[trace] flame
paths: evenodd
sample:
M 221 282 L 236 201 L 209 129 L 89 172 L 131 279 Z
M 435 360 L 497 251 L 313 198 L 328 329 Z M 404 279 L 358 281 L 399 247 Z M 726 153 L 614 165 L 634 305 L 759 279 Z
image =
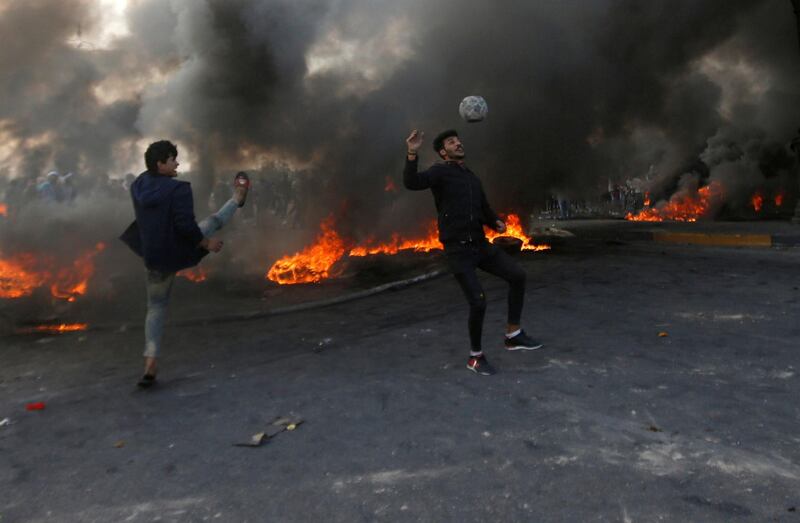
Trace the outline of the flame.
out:
M 52 333 L 61 333 L 83 331 L 88 330 L 88 324 L 84 323 L 73 323 L 75 324 L 42 325 L 38 325 L 32 328 L 22 330 L 23 333 L 43 332 Z
M 650 193 L 648 192 L 646 192 L 644 198 L 644 202 L 643 202 L 645 207 L 650 207 L 651 205 Z
M 372 237 L 363 244 L 349 249 L 345 247 L 346 242 L 333 230 L 334 221 L 331 215 L 321 225 L 322 231 L 314 243 L 301 252 L 291 256 L 286 256 L 277 261 L 267 273 L 267 278 L 280 284 L 291 284 L 316 282 L 335 275 L 330 273 L 331 268 L 346 252 L 349 256 L 360 257 L 379 254 L 392 255 L 404 250 L 412 250 L 416 252 L 429 252 L 433 250 L 442 250 L 443 246 L 438 239 L 436 220 L 430 223 L 425 236 L 417 238 L 403 238 L 396 232 L 387 243 L 379 243 Z M 503 234 L 487 230 L 487 239 L 491 240 L 499 236 L 515 236 L 523 241 L 522 250 L 542 251 L 551 249 L 550 245 L 534 245 L 532 239 L 524 233 L 519 216 L 510 213 L 506 220 L 507 229 Z
M 412 250 L 416 252 L 429 252 L 433 250 L 442 250 L 443 246 L 438 239 L 436 220 L 429 224 L 426 236 L 418 238 L 407 239 L 401 238 L 397 233 L 393 234 L 390 241 L 382 244 L 375 244 L 374 239 L 369 239 L 366 245 L 361 245 L 350 250 L 349 255 L 357 257 L 379 254 L 395 255 L 402 250 Z M 531 250 L 538 251 L 551 249 L 549 245 L 536 245 L 532 243 L 533 240 L 524 233 L 519 216 L 515 214 L 509 214 L 505 220 L 507 229 L 504 233 L 498 233 L 492 230 L 486 229 L 486 237 L 490 241 L 499 236 L 513 236 L 522 240 L 523 244 L 522 250 Z
M 34 255 L 27 253 L 22 253 L 8 259 L 4 259 L 0 258 L 0 298 L 7 299 L 12 299 L 24 297 L 31 294 L 49 279 L 49 275 L 45 272 L 40 272 L 30 269 L 36 265 L 36 259 Z
M 8 215 L 8 209 L 6 204 L 0 202 L 0 216 L 4 216 L 4 217 Z
M 774 196 L 774 200 L 775 206 L 779 207 L 782 206 L 785 195 L 782 191 L 781 193 L 779 193 Z
M 50 256 L 38 256 L 32 253 L 20 253 L 8 258 L 0 258 L 0 299 L 10 299 L 19 298 L 31 295 L 37 289 L 45 285 L 49 285 L 52 296 L 72 302 L 86 293 L 89 279 L 93 276 L 95 268 L 94 263 L 94 257 L 105 249 L 105 244 L 100 242 L 91 250 L 83 254 L 74 261 L 71 266 L 55 269 L 55 262 Z
M 707 186 L 699 188 L 695 194 L 682 193 L 675 195 L 667 202 L 659 207 L 653 207 L 645 209 L 636 214 L 630 213 L 626 214 L 626 220 L 635 221 L 657 222 L 668 220 L 694 222 L 707 214 L 711 206 L 712 201 L 720 198 L 722 194 L 722 186 L 715 181 Z
M 385 179 L 385 184 L 384 191 L 387 192 L 394 192 L 397 190 L 394 181 L 391 176 L 386 176 Z
M 191 282 L 198 283 L 206 281 L 208 277 L 208 271 L 201 267 L 194 267 L 188 269 L 182 270 L 177 273 L 176 276 L 185 278 Z
M 416 252 L 429 252 L 432 250 L 440 250 L 444 248 L 438 239 L 436 223 L 435 220 L 428 225 L 427 233 L 424 237 L 408 239 L 401 238 L 396 232 L 388 243 L 376 244 L 374 239 L 371 238 L 367 240 L 366 245 L 359 246 L 350 250 L 349 256 L 360 257 L 371 255 L 382 254 L 393 255 L 402 250 L 412 250 Z
M 545 244 L 537 245 L 533 244 L 533 239 L 527 236 L 524 232 L 519 216 L 515 214 L 509 214 L 505 219 L 506 231 L 502 233 L 499 233 L 493 230 L 486 230 L 486 236 L 489 241 L 491 241 L 500 236 L 513 236 L 523 241 L 522 250 L 527 250 L 538 251 L 549 250 L 551 247 Z
M 320 225 L 321 231 L 313 244 L 302 251 L 290 256 L 285 256 L 274 263 L 265 277 L 280 284 L 294 284 L 318 282 L 335 274 L 331 273 L 333 265 L 343 256 L 346 251 L 345 243 L 333 228 L 334 222 L 333 216 L 329 216 Z
M 756 212 L 760 212 L 763 208 L 764 198 L 760 192 L 757 192 L 751 197 L 750 202 L 752 206 Z
M 94 273 L 94 257 L 105 249 L 105 244 L 101 242 L 96 245 L 94 249 L 85 253 L 73 262 L 72 266 L 60 269 L 56 274 L 55 281 L 51 284 L 50 289 L 52 296 L 60 299 L 64 299 L 70 302 L 74 302 L 78 296 L 82 296 L 86 293 L 88 286 L 88 281 Z

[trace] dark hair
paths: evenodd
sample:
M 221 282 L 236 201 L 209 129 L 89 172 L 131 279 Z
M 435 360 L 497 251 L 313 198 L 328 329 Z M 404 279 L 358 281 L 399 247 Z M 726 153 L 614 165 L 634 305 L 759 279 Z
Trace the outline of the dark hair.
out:
M 169 141 L 165 140 L 161 140 L 150 144 L 145 153 L 145 163 L 148 170 L 153 172 L 157 172 L 157 162 L 165 163 L 169 157 L 177 158 L 178 152 L 177 147 Z
M 444 131 L 443 131 L 436 136 L 433 141 L 433 148 L 436 153 L 439 154 L 439 151 L 444 148 L 444 141 L 448 138 L 453 136 L 458 137 L 458 132 L 454 129 L 449 129 Z

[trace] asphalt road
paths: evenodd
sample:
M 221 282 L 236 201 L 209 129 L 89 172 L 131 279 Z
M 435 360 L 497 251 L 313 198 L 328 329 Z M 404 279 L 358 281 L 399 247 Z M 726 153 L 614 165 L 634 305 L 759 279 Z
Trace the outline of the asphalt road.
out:
M 450 276 L 332 307 L 252 321 L 168 329 L 159 388 L 148 392 L 134 390 L 140 370 L 141 330 L 105 331 L 49 337 L 13 336 L 0 339 L 0 419 L 9 418 L 12 424 L 0 427 L 0 522 L 291 521 L 800 521 L 800 455 L 798 357 L 798 250 L 722 248 L 585 240 L 521 258 L 529 275 L 523 322 L 530 333 L 546 342 L 543 350 L 508 354 L 500 346 L 505 313 L 505 284 L 488 276 L 484 279 L 489 300 L 484 347 L 499 374 L 482 378 L 467 371 L 466 304 Z M 303 417 L 305 423 L 257 448 L 235 447 L 282 414 Z M 26 412 L 27 402 L 45 401 L 43 411 Z

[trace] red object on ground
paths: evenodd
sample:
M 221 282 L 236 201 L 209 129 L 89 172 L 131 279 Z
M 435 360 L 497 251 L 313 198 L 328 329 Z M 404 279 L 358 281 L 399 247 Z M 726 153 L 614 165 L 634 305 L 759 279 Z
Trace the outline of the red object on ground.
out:
M 44 410 L 46 406 L 47 405 L 43 402 L 35 402 L 31 403 L 26 404 L 26 410 L 30 411 L 39 410 Z

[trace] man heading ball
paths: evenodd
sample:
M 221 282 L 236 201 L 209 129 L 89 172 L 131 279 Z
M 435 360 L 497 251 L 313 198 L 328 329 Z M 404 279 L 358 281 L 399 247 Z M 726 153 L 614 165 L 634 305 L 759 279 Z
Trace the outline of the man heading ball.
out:
M 500 233 L 505 232 L 505 224 L 490 207 L 479 179 L 464 163 L 464 148 L 455 129 L 444 131 L 433 140 L 433 148 L 443 161 L 435 164 L 425 171 L 418 172 L 418 151 L 423 142 L 424 133 L 414 129 L 406 140 L 407 153 L 404 171 L 404 186 L 411 190 L 431 189 L 437 210 L 439 239 L 443 245 L 449 265 L 469 304 L 469 317 L 468 326 L 471 348 L 467 369 L 482 375 L 491 375 L 495 372 L 482 351 L 482 330 L 486 307 L 486 298 L 476 272 L 477 267 L 505 280 L 509 283 L 508 302 L 508 321 L 504 344 L 507 350 L 532 350 L 541 348 L 542 344 L 530 338 L 519 326 L 524 299 L 526 274 L 522 267 L 503 250 L 488 242 L 483 231 L 484 224 Z

